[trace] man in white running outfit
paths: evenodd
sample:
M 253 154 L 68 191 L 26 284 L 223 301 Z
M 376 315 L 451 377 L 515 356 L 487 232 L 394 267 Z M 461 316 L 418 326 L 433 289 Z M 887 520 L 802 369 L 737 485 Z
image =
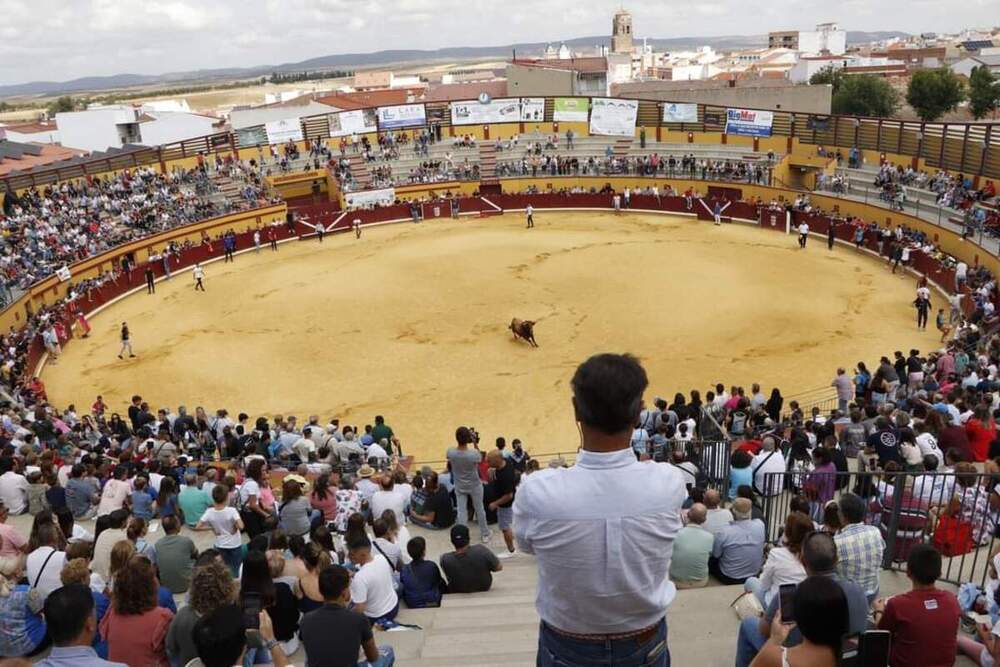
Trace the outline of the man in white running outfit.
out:
M 809 225 L 804 221 L 798 225 L 799 238 L 798 241 L 800 248 L 806 248 L 806 245 L 809 232 Z
M 193 277 L 195 281 L 195 285 L 194 287 L 195 291 L 205 291 L 205 288 L 203 284 L 203 280 L 205 276 L 204 270 L 199 263 L 196 263 L 193 269 Z

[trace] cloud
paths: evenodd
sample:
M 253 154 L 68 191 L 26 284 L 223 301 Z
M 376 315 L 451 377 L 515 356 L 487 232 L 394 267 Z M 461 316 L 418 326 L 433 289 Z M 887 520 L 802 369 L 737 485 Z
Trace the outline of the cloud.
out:
M 619 0 L 548 0 L 544 3 L 531 0 L 171 0 L 0 0 L 0 84 L 130 72 L 145 73 L 278 64 L 338 53 L 552 41 L 608 34 Z M 958 13 L 950 3 L 927 0 L 880 0 L 875 11 L 870 0 L 848 0 L 833 6 L 826 0 L 771 0 L 752 7 L 743 0 L 708 0 L 703 3 L 668 3 L 661 0 L 629 0 L 636 37 L 662 37 L 764 34 L 770 30 L 811 28 L 816 23 L 839 19 L 846 29 L 950 32 L 967 26 L 990 25 L 996 21 L 998 0 L 967 0 Z

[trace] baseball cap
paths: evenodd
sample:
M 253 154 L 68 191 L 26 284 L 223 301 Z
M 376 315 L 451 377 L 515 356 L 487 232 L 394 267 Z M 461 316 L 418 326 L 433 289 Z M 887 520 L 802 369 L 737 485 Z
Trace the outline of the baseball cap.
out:
M 451 527 L 450 538 L 452 543 L 457 549 L 468 545 L 470 541 L 470 535 L 468 527 L 462 524 L 457 524 Z

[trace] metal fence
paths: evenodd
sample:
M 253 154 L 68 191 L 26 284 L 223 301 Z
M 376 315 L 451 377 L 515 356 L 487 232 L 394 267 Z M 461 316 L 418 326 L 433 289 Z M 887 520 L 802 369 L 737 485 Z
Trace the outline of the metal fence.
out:
M 785 520 L 794 504 L 808 501 L 810 514 L 817 524 L 823 524 L 826 504 L 849 492 L 860 496 L 866 503 L 865 523 L 877 527 L 885 540 L 883 568 L 905 572 L 907 555 L 915 544 L 933 543 L 943 554 L 942 580 L 957 585 L 968 582 L 982 585 L 986 577 L 991 553 L 1000 543 L 996 534 L 1000 507 L 1000 487 L 996 478 L 987 473 L 867 472 L 808 473 L 763 473 L 759 488 L 772 494 L 760 496 L 769 542 L 776 543 L 780 540 Z

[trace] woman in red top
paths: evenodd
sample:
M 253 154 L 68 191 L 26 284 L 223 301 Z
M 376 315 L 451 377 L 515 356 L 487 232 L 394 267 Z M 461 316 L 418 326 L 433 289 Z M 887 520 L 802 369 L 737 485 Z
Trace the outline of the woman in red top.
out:
M 174 614 L 170 610 L 157 606 L 157 599 L 159 586 L 154 567 L 146 557 L 137 555 L 133 557 L 115 577 L 111 606 L 100 622 L 100 634 L 107 643 L 110 661 L 132 665 L 170 667 L 165 647 L 165 639 Z
M 966 432 L 975 462 L 982 462 L 987 459 L 990 445 L 997 435 L 996 425 L 987 406 L 980 405 L 975 409 L 973 417 L 966 422 Z

